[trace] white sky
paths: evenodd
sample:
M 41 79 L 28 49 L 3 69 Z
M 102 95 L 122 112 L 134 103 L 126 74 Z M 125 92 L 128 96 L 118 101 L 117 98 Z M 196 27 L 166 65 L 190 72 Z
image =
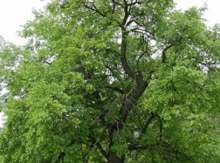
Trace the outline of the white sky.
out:
M 16 32 L 16 31 L 20 31 L 23 29 L 19 26 L 26 24 L 27 20 L 33 20 L 34 18 L 33 14 L 32 13 L 32 9 L 34 8 L 38 10 L 39 9 L 43 9 L 43 5 L 44 6 L 48 3 L 46 2 L 51 2 L 51 0 L 46 0 L 42 1 L 38 0 L 0 0 L 0 35 L 3 36 L 6 40 L 14 43 L 18 45 L 23 45 L 25 42 L 25 40 L 21 38 L 19 38 Z
M 220 0 L 174 0 L 177 4 L 177 9 L 184 9 L 184 10 L 188 8 L 193 6 L 200 7 L 204 5 L 206 3 L 208 7 L 208 10 L 205 12 L 204 17 L 208 22 L 206 23 L 210 26 L 212 26 L 217 23 L 220 24 L 220 16 L 219 18 L 220 12 L 220 8 L 219 10 L 220 4 Z
M 38 0 L 0 0 L 0 35 L 4 37 L 5 39 L 6 40 L 14 43 L 18 45 L 23 45 L 26 41 L 25 39 L 19 38 L 16 32 L 16 31 L 20 31 L 23 29 L 19 26 L 26 24 L 24 23 L 28 20 L 33 20 L 34 18 L 32 11 L 33 8 L 37 9 L 43 9 L 43 5 L 44 6 L 49 2 L 51 2 L 51 0 L 46 0 L 42 1 Z M 205 2 L 208 6 L 208 10 L 205 13 L 204 18 L 208 19 L 207 25 L 212 26 L 217 23 L 219 23 L 220 25 L 220 16 L 219 18 L 220 12 L 219 8 L 220 4 L 220 0 L 174 0 L 177 4 L 177 9 L 184 9 L 184 10 L 192 6 L 195 6 L 200 7 L 204 5 Z M 0 125 L 1 123 L 1 117 L 0 119 Z

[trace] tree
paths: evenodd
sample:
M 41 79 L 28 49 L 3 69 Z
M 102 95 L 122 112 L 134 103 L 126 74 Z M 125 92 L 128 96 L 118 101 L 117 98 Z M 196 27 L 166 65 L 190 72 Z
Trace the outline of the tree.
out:
M 206 26 L 202 15 L 206 7 L 198 8 L 193 7 L 183 12 L 174 10 L 174 2 L 170 0 L 53 0 L 47 7 L 45 11 L 35 11 L 35 21 L 31 21 L 26 24 L 21 35 L 30 39 L 29 43 L 24 47 L 18 47 L 1 40 L 1 81 L 9 92 L 2 97 L 2 109 L 7 117 L 1 136 L 1 146 L 0 150 L 5 162 L 28 162 L 32 163 L 63 162 L 90 162 L 127 163 L 138 162 L 150 162 L 154 163 L 173 162 L 213 163 L 219 161 L 219 126 L 220 78 L 219 74 L 220 28 L 217 24 L 213 29 Z

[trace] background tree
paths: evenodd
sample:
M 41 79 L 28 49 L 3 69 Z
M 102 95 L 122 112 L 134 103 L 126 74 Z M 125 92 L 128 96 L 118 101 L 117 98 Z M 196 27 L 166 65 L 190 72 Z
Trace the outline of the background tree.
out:
M 220 86 L 219 67 L 219 26 L 217 25 L 213 28 L 206 27 L 202 15 L 205 7 L 199 9 L 193 8 L 183 12 L 173 10 L 174 4 L 172 0 L 53 0 L 47 7 L 45 12 L 35 12 L 35 20 L 26 24 L 22 33 L 22 37 L 28 37 L 30 41 L 24 48 L 18 48 L 1 40 L 1 80 L 10 92 L 2 98 L 2 109 L 7 117 L 4 129 L 1 133 L 1 151 L 5 162 L 104 162 L 112 163 L 137 162 L 143 163 L 148 162 L 194 162 L 219 162 L 219 139 L 218 132 L 215 128 L 218 123 Z

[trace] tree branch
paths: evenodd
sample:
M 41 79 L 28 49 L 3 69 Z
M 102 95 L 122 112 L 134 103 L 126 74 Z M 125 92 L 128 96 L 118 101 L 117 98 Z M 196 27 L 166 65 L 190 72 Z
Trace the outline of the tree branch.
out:
M 102 16 L 105 17 L 107 16 L 99 11 L 101 10 L 97 9 L 97 7 L 95 5 L 94 1 L 93 4 L 92 2 L 93 6 L 97 12 L 98 13 Z
M 144 55 L 147 51 L 146 49 L 138 58 L 137 63 L 137 70 L 139 70 L 139 64 L 140 60 Z
M 125 12 L 124 18 L 122 24 L 123 27 L 125 25 L 130 14 L 128 10 L 128 7 L 127 2 L 128 1 L 124 0 L 125 7 L 124 8 L 124 14 Z
M 66 154 L 67 153 L 63 152 L 59 155 L 57 162 L 56 160 L 56 163 L 60 163 L 60 161 L 63 163 L 64 163 L 64 158 Z
M 98 144 L 96 144 L 103 156 L 107 159 L 108 159 L 108 155 L 107 154 L 99 142 L 96 143 Z
M 131 69 L 128 65 L 126 55 L 127 44 L 125 40 L 127 38 L 128 34 L 129 33 L 123 30 L 122 32 L 123 32 L 122 36 L 121 49 L 121 58 L 122 66 L 126 74 L 127 74 L 134 79 L 135 79 L 135 72 L 131 70 Z
M 156 115 L 152 113 L 152 114 L 146 123 L 142 131 L 143 134 L 145 134 L 147 129 L 149 125 L 153 119 L 155 116 L 156 118 Z
M 136 150 L 147 150 L 148 148 L 148 151 L 151 147 L 151 145 L 147 145 L 143 146 L 129 146 L 128 149 L 129 151 Z
M 160 118 L 160 142 L 162 142 L 162 137 L 163 127 L 162 120 Z
M 121 89 L 113 86 L 111 85 L 106 85 L 105 88 L 108 88 L 118 92 L 122 94 L 124 94 L 124 90 Z
M 98 141 L 99 139 L 102 135 L 106 129 L 106 124 L 102 131 L 99 135 L 98 138 L 95 139 L 94 137 L 90 135 L 88 138 L 92 140 L 92 142 L 88 151 L 83 157 L 84 160 L 86 156 L 91 152 L 95 145 L 97 145 L 98 148 L 100 148 L 100 152 L 107 158 L 107 154 L 104 150 L 101 145 Z M 91 133 L 92 133 L 92 132 L 90 129 Z
M 117 78 L 120 82 L 122 85 L 123 83 L 123 82 L 120 78 L 120 77 L 117 76 L 120 76 L 116 74 L 112 69 L 112 68 L 107 65 L 104 66 L 111 72 L 114 77 L 115 77 L 119 77 Z
M 93 11 L 94 11 L 103 17 L 105 17 L 107 16 L 99 11 L 101 10 L 98 10 L 93 1 L 92 4 L 94 8 L 93 8 L 89 6 L 84 2 L 83 5 L 84 3 L 84 7 L 85 7 Z
M 154 71 L 156 70 L 152 69 L 148 72 L 149 76 L 147 79 L 147 80 L 151 79 L 152 73 L 156 72 Z
M 173 45 L 172 44 L 168 46 L 163 50 L 162 55 L 162 63 L 165 63 L 166 59 L 166 53 L 165 53 L 168 49 L 172 47 Z
M 123 8 L 125 7 L 121 4 L 122 3 L 117 2 L 114 0 L 112 0 L 112 3 L 120 6 Z
M 95 137 L 90 136 L 88 137 L 94 142 L 90 145 L 90 149 L 84 157 L 86 157 L 95 145 L 98 147 L 103 156 L 107 159 L 108 159 L 108 155 L 107 154 L 101 145 L 98 141 L 98 139 L 93 138 Z
M 137 0 L 136 1 L 129 4 L 128 5 L 128 6 L 132 6 L 136 4 L 142 4 L 142 2 L 140 2 Z

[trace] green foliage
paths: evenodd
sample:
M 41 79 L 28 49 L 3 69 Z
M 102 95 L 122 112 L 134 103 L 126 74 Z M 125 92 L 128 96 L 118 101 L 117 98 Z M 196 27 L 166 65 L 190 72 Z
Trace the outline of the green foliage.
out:
M 71 162 L 84 162 L 93 163 L 100 162 L 119 163 L 128 162 L 151 163 L 176 162 L 211 163 L 220 161 L 219 150 L 220 84 L 219 68 L 220 46 L 220 28 L 218 24 L 212 28 L 207 27 L 202 16 L 206 8 L 191 8 L 185 11 L 174 10 L 174 4 L 172 0 L 94 0 L 53 0 L 43 12 L 34 11 L 35 20 L 27 22 L 24 26 L 22 36 L 29 39 L 28 45 L 19 48 L 0 37 L 0 80 L 2 88 L 8 90 L 1 98 L 1 109 L 7 117 L 4 127 L 0 134 L 0 150 L 2 162 L 46 163 Z

